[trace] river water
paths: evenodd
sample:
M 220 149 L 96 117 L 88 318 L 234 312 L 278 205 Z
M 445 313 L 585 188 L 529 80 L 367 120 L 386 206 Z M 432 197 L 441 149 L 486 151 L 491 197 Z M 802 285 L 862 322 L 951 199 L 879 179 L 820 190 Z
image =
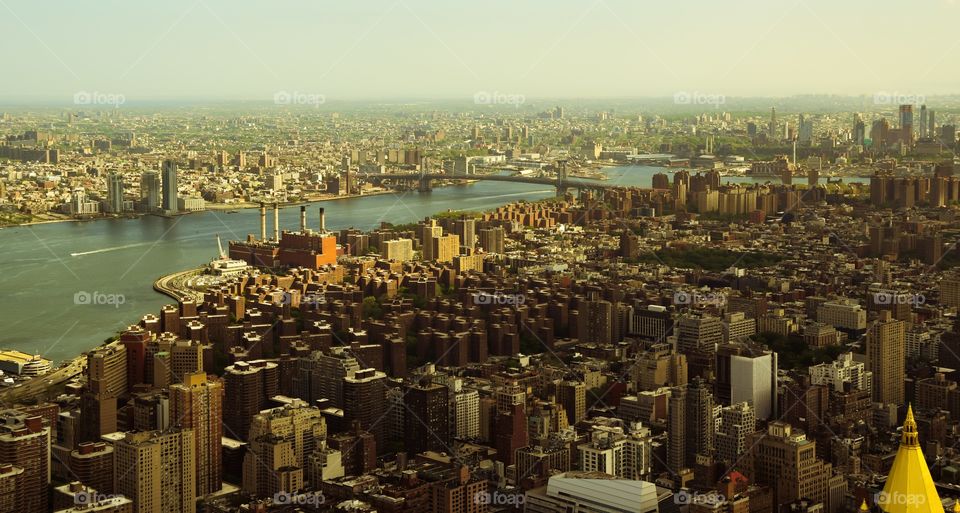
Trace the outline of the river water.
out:
M 152 290 L 152 282 L 161 275 L 205 264 L 217 255 L 216 234 L 220 235 L 224 243 L 259 231 L 258 210 L 248 209 L 232 214 L 217 210 L 169 218 L 150 216 L 137 219 L 119 219 L 56 223 L 0 229 L 0 347 L 43 355 L 57 362 L 96 346 L 146 313 L 154 313 L 172 300 Z M 555 191 L 547 186 L 483 181 L 472 184 L 439 188 L 427 193 L 410 192 L 317 202 L 308 206 L 308 226 L 318 228 L 318 206 L 325 206 L 327 228 L 335 230 L 351 227 L 367 230 L 377 227 L 381 221 L 405 224 L 445 210 L 484 210 L 522 199 L 534 200 L 555 196 Z M 662 170 L 648 165 L 607 169 L 609 183 L 650 187 L 652 175 Z M 298 229 L 300 208 L 293 206 L 281 209 L 281 229 Z M 268 213 L 268 233 L 272 228 L 272 213 Z M 751 179 L 733 178 L 737 182 L 747 182 Z

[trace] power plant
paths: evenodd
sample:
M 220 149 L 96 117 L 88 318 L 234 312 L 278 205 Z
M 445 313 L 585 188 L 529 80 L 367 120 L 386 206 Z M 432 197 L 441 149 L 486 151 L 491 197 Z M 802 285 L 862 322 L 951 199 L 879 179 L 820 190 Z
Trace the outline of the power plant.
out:
M 278 203 L 272 203 L 273 217 L 273 237 L 267 238 L 267 205 L 261 201 L 259 208 L 260 216 L 260 239 L 248 234 L 247 241 L 230 241 L 229 246 L 230 259 L 241 260 L 252 266 L 273 268 L 284 267 L 301 267 L 317 269 L 323 266 L 335 264 L 341 250 L 337 245 L 335 235 L 326 231 L 324 207 L 319 207 L 319 231 L 313 231 L 307 227 L 307 206 L 300 206 L 300 225 L 297 231 L 280 231 L 280 209 Z

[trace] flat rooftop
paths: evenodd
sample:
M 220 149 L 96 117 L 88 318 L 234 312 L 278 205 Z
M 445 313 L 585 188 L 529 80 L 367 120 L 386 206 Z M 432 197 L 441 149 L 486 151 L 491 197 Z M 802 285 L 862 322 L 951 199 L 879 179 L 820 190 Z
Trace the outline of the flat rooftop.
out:
M 50 361 L 38 355 L 32 355 L 14 350 L 0 350 L 0 360 L 15 361 L 13 362 L 27 363 L 35 360 L 49 363 Z

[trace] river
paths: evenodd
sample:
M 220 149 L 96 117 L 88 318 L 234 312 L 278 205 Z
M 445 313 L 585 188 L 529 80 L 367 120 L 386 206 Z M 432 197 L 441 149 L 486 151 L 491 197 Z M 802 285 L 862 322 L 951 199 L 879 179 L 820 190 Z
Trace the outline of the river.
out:
M 152 290 L 152 282 L 161 275 L 202 265 L 217 255 L 216 234 L 225 242 L 259 232 L 258 210 L 248 209 L 231 214 L 221 211 L 210 211 L 169 218 L 151 216 L 135 219 L 113 219 L 33 225 L 0 230 L 0 332 L 0 347 L 42 355 L 59 363 L 95 346 L 147 313 L 155 313 L 172 300 Z M 405 224 L 445 210 L 484 210 L 522 199 L 536 200 L 555 196 L 554 189 L 543 186 L 481 180 L 472 184 L 438 188 L 426 193 L 410 192 L 316 202 L 308 206 L 308 226 L 318 227 L 317 207 L 325 206 L 327 229 L 357 228 L 367 230 L 377 227 L 381 221 Z M 662 170 L 648 165 L 606 169 L 610 183 L 650 187 L 652 175 Z M 281 229 L 298 229 L 300 208 L 293 206 L 281 209 Z M 272 229 L 272 214 L 268 213 L 268 231 Z M 735 178 L 730 181 L 751 182 L 745 178 Z

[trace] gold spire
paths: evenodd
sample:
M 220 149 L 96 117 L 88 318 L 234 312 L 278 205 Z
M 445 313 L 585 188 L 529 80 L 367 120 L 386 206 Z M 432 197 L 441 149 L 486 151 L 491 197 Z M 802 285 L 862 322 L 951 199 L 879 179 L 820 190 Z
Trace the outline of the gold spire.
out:
M 859 511 L 869 511 L 869 507 L 868 507 L 866 499 L 864 499 L 859 509 L 861 510 Z
M 908 409 L 902 430 L 902 437 L 901 444 L 910 447 L 919 447 L 919 441 L 917 431 L 917 427 L 912 410 L 912 404 L 908 404 Z
M 955 513 L 960 513 L 960 498 L 959 498 L 955 500 L 952 511 Z
M 911 406 L 908 405 L 908 409 L 902 430 L 901 444 L 887 477 L 883 491 L 877 496 L 876 505 L 884 513 L 944 513 L 944 509 L 920 446 L 917 430 L 917 426 Z M 959 509 L 954 513 L 960 513 Z

